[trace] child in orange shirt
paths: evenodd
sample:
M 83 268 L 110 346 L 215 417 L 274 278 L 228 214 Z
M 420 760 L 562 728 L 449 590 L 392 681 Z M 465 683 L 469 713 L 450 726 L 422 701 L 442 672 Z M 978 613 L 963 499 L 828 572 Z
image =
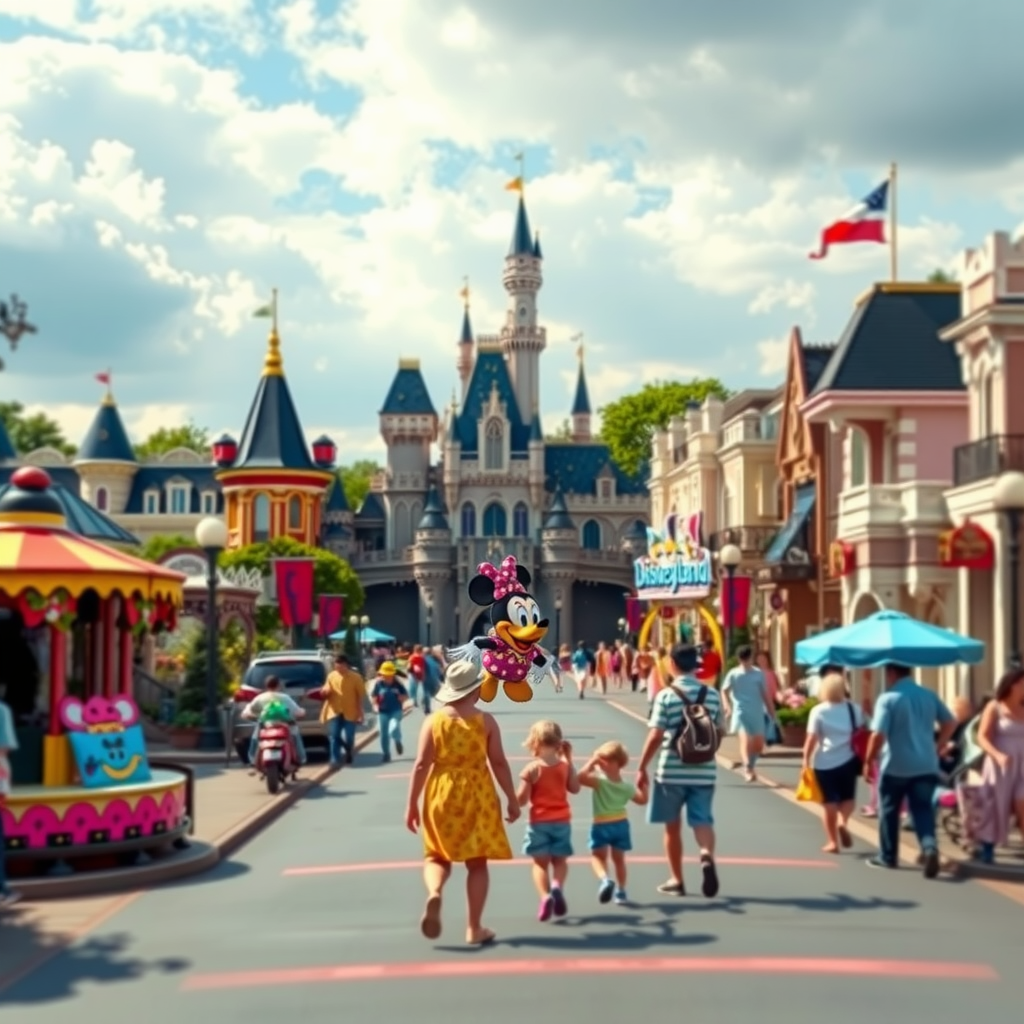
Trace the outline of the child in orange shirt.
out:
M 535 758 L 522 772 L 517 796 L 521 807 L 530 806 L 530 816 L 522 852 L 533 859 L 532 875 L 540 897 L 538 919 L 544 923 L 553 917 L 562 917 L 569 911 L 564 891 L 569 859 L 573 854 L 571 838 L 571 814 L 568 796 L 580 792 L 580 783 L 573 763 L 571 746 L 563 737 L 560 727 L 554 721 L 541 721 L 534 724 L 524 745 Z

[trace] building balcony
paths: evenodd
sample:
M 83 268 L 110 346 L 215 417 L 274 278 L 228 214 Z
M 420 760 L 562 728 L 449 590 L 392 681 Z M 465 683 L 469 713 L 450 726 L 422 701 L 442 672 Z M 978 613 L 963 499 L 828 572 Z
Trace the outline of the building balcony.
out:
M 745 555 L 762 556 L 779 530 L 779 526 L 734 526 L 712 534 L 709 541 L 709 549 L 713 552 L 717 552 L 730 543 L 738 546 Z
M 760 415 L 747 415 L 729 423 L 722 428 L 720 446 L 725 449 L 739 444 L 759 442 L 769 446 L 776 444 L 776 433 Z
M 926 482 L 910 481 L 902 484 L 874 484 L 846 490 L 839 495 L 839 513 L 836 533 L 839 538 L 845 540 L 866 536 L 873 531 L 881 530 L 899 531 L 910 528 L 919 528 L 940 530 L 948 526 L 948 513 L 943 492 L 949 487 L 944 482 Z
M 953 487 L 965 486 L 995 477 L 1008 470 L 1024 471 L 1024 435 L 995 434 L 955 448 L 953 455 Z

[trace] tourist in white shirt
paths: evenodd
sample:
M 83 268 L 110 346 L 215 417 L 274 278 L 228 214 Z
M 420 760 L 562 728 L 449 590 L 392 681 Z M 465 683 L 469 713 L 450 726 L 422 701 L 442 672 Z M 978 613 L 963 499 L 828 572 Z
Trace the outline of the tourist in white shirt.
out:
M 803 756 L 804 769 L 812 768 L 822 794 L 824 811 L 823 822 L 827 839 L 824 852 L 838 854 L 840 847 L 850 848 L 852 841 L 847 825 L 855 805 L 856 791 L 863 765 L 851 745 L 854 735 L 865 723 L 862 711 L 847 699 L 845 681 L 841 674 L 834 672 L 823 676 L 820 685 L 821 703 L 812 708 L 809 716 Z

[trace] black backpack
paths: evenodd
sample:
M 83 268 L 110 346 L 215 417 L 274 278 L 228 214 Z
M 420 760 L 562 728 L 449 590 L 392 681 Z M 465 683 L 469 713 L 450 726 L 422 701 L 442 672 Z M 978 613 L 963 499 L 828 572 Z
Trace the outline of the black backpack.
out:
M 672 741 L 673 746 L 684 765 L 703 765 L 714 761 L 722 740 L 722 736 L 714 717 L 705 705 L 708 690 L 708 686 L 702 685 L 696 699 L 692 702 L 680 687 L 674 685 L 670 686 L 683 703 L 681 723 Z

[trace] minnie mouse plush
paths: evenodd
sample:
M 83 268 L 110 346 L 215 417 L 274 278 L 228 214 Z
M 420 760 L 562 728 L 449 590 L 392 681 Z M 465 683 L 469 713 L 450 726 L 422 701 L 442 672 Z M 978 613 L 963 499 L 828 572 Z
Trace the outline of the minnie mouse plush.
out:
M 504 693 L 515 703 L 529 702 L 533 694 L 532 687 L 543 679 L 550 656 L 539 644 L 548 632 L 549 620 L 542 617 L 538 604 L 527 589 L 531 582 L 531 575 L 526 568 L 518 564 L 514 556 L 507 556 L 498 567 L 482 562 L 468 587 L 469 597 L 479 606 L 490 606 L 491 630 L 489 636 L 475 638 L 463 647 L 449 652 L 451 660 L 469 660 L 481 666 L 485 674 L 480 693 L 481 701 L 492 702 L 497 694 L 499 681 L 504 684 Z

